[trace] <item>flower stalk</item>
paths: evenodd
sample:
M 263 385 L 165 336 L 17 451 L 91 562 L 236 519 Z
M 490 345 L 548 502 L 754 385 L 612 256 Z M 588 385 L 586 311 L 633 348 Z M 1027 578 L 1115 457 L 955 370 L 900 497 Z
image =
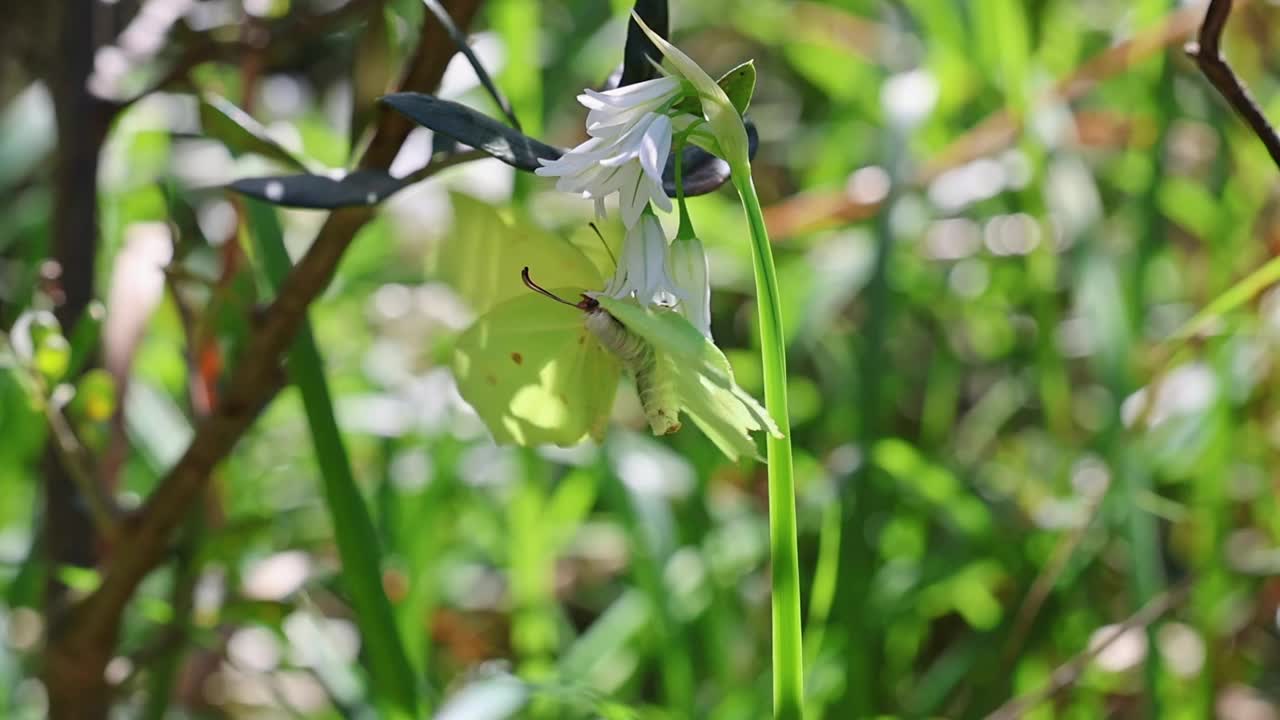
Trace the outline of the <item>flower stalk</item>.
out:
M 772 653 L 775 720 L 796 720 L 803 717 L 803 653 L 795 492 L 787 391 L 785 349 L 780 294 L 769 240 L 760 203 L 752 179 L 746 130 L 740 114 L 721 87 L 688 56 L 648 28 L 638 15 L 631 16 L 680 75 L 696 89 L 706 124 L 722 157 L 731 165 L 731 180 L 742 201 L 749 228 L 756 286 L 766 407 L 781 433 L 766 438 L 772 574 Z
M 780 437 L 766 436 L 772 583 L 772 615 L 774 716 L 776 720 L 795 720 L 803 716 L 803 653 L 795 491 L 788 403 L 785 349 L 780 294 L 769 240 L 760 204 L 747 162 L 744 168 L 733 167 L 732 182 L 742 201 L 749 228 L 756 287 L 766 408 L 781 431 Z

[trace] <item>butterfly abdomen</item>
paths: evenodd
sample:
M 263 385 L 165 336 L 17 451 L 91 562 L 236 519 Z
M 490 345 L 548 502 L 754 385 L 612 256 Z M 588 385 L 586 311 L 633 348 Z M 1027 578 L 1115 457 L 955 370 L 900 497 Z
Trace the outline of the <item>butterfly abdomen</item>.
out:
M 586 312 L 586 327 L 606 349 L 612 353 L 633 376 L 641 404 L 654 435 L 665 435 L 676 431 L 681 427 L 678 418 L 679 404 L 675 387 L 669 375 L 656 360 L 653 348 L 645 339 L 630 331 L 609 313 L 601 308 L 594 308 Z

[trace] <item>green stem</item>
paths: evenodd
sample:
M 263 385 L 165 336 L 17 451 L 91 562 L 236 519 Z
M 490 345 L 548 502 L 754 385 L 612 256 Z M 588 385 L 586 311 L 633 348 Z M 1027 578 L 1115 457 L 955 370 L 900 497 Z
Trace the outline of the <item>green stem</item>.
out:
M 747 165 L 743 164 L 733 172 L 733 183 L 742 200 L 751 235 L 761 338 L 761 349 L 766 407 L 781 431 L 781 437 L 768 436 L 767 443 L 770 540 L 772 568 L 772 613 L 774 716 L 776 720 L 791 720 L 803 717 L 803 649 L 801 625 L 801 599 L 798 566 L 796 509 L 787 390 L 785 347 L 781 313 L 781 302 L 771 248 L 759 200 Z
M 362 639 L 362 653 L 368 665 L 371 694 L 380 717 L 409 720 L 420 716 L 417 678 L 398 633 L 394 612 L 382 586 L 382 547 L 365 500 L 358 487 L 337 422 L 321 355 L 308 321 L 300 329 L 288 357 L 290 380 L 298 389 L 308 421 L 324 495 L 341 564 L 341 581 L 348 594 Z M 274 208 L 261 202 L 247 201 L 247 220 L 261 266 L 272 288 L 276 291 L 292 268 Z
M 692 238 L 696 236 L 692 226 L 691 218 L 687 209 L 685 192 L 683 186 L 683 164 L 682 159 L 684 146 L 688 135 L 683 133 L 676 136 L 673 144 L 674 162 L 674 179 L 677 195 L 677 202 L 679 213 L 679 225 L 676 238 L 681 239 Z

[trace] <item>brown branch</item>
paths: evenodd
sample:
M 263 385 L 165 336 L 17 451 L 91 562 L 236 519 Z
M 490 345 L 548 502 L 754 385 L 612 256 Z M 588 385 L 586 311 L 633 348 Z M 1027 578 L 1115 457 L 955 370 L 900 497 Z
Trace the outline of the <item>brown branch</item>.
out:
M 1221 38 L 1232 7 L 1232 0 L 1211 0 L 1206 11 L 1197 42 L 1189 44 L 1185 52 L 1194 59 L 1204 75 L 1248 125 L 1262 142 L 1276 165 L 1280 168 L 1280 138 L 1265 116 L 1248 90 L 1240 80 L 1221 52 Z
M 103 569 L 100 586 L 75 606 L 61 631 L 49 637 L 44 675 L 54 717 L 79 717 L 84 708 L 75 699 L 77 693 L 92 692 L 105 696 L 103 671 L 115 648 L 123 613 L 140 581 L 168 555 L 176 531 L 206 489 L 212 470 L 232 449 L 284 382 L 282 361 L 304 319 L 308 307 L 330 283 L 341 258 L 359 229 L 374 216 L 370 208 L 351 208 L 332 212 L 312 245 L 283 284 L 275 301 L 261 315 L 249 344 L 211 415 L 199 423 L 190 446 L 139 510 L 121 526 L 121 541 Z M 424 22 L 418 48 L 401 85 L 402 89 L 425 91 L 436 88 L 455 49 L 441 26 L 429 14 Z M 387 169 L 412 127 L 407 119 L 380 106 L 376 132 L 359 167 Z M 458 26 L 467 28 L 481 0 L 454 0 L 447 5 Z

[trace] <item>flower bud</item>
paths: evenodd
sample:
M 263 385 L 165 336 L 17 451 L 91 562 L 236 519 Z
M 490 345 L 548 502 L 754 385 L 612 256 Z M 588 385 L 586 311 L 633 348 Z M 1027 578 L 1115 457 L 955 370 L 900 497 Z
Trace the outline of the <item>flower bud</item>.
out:
M 646 211 L 639 218 L 638 222 L 628 230 L 624 239 L 620 261 L 613 277 L 604 290 L 604 294 L 621 299 L 634 297 L 641 306 L 671 306 L 679 301 L 680 295 L 676 285 L 668 275 L 668 242 L 660 223 L 651 211 Z
M 675 286 L 675 293 L 680 302 L 680 309 L 685 318 L 708 339 L 711 339 L 710 318 L 710 293 L 707 258 L 701 241 L 695 237 L 679 237 L 671 244 L 668 260 L 668 273 Z

